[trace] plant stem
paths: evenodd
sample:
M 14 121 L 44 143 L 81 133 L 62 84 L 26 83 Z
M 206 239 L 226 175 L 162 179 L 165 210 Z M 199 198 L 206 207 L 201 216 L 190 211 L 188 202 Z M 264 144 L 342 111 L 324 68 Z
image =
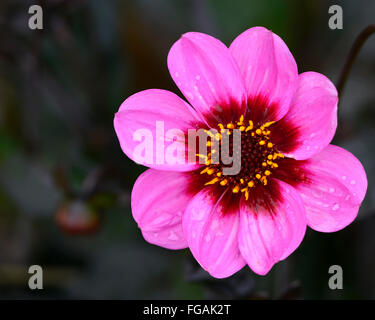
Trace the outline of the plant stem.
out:
M 375 33 L 375 24 L 373 24 L 368 26 L 364 29 L 362 31 L 357 37 L 355 41 L 352 46 L 345 64 L 340 75 L 337 86 L 339 97 L 341 97 L 344 87 L 350 72 L 353 64 L 359 52 L 363 45 L 370 36 Z

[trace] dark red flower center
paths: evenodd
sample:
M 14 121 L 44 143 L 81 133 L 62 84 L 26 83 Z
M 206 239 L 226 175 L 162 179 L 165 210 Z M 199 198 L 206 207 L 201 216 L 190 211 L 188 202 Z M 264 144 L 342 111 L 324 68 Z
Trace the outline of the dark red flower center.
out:
M 278 167 L 278 161 L 285 156 L 277 150 L 270 138 L 273 122 L 267 122 L 261 125 L 255 126 L 252 120 L 245 120 L 242 115 L 237 122 L 232 122 L 225 124 L 219 123 L 215 131 L 216 135 L 210 131 L 206 130 L 209 139 L 207 143 L 208 149 L 207 155 L 197 154 L 205 160 L 205 168 L 199 172 L 209 177 L 208 181 L 204 185 L 209 185 L 218 184 L 223 187 L 230 188 L 233 193 L 244 193 L 246 199 L 248 199 L 250 189 L 255 187 L 259 184 L 266 186 L 273 173 Z M 235 159 L 234 155 L 240 152 L 240 169 L 238 173 L 234 175 L 225 174 L 224 168 L 228 167 L 220 157 L 222 154 L 222 144 L 224 135 L 228 136 L 230 156 Z M 233 138 L 235 130 L 239 133 L 241 138 L 240 145 L 235 145 L 236 140 Z M 212 161 L 216 155 L 219 155 L 219 161 Z

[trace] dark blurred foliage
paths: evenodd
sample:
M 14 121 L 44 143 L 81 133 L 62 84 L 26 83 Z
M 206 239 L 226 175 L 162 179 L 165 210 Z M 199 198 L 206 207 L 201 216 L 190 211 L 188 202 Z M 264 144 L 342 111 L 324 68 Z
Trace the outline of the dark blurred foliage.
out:
M 325 234 L 308 230 L 304 242 L 292 256 L 275 266 L 267 277 L 256 276 L 248 267 L 226 280 L 213 279 L 196 264 L 188 250 L 170 251 L 146 243 L 132 218 L 129 199 L 132 185 L 144 168 L 134 164 L 121 152 L 112 124 L 114 114 L 126 96 L 147 88 L 161 88 L 178 92 L 168 73 L 166 58 L 169 49 L 182 33 L 189 31 L 202 31 L 218 37 L 228 45 L 240 33 L 252 26 L 261 25 L 271 29 L 283 38 L 295 56 L 300 72 L 311 70 L 323 73 L 336 82 L 352 42 L 361 29 L 375 21 L 375 1 L 330 1 L 172 0 L 90 0 L 52 0 L 48 1 L 0 0 L 0 298 L 190 298 L 249 298 L 254 299 L 277 298 L 290 299 L 313 298 L 375 298 L 375 190 L 373 183 L 375 176 L 375 90 L 375 39 L 371 38 L 361 52 L 355 64 L 340 105 L 339 127 L 334 143 L 346 148 L 360 158 L 367 172 L 369 183 L 368 193 L 355 223 L 344 230 L 333 234 Z M 34 263 L 44 267 L 45 289 L 35 292 L 27 288 L 27 268 Z M 41 4 L 44 10 L 44 30 L 31 30 L 27 27 L 28 9 L 31 4 Z M 328 6 L 339 3 L 344 8 L 344 30 L 328 29 Z M 328 267 L 334 264 L 342 265 L 344 272 L 344 290 L 328 290 Z

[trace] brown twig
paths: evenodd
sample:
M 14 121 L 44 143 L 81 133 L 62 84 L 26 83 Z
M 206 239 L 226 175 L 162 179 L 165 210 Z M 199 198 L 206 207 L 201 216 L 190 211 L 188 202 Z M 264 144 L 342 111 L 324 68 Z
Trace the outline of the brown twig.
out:
M 359 52 L 363 45 L 370 36 L 375 33 L 375 24 L 374 24 L 367 26 L 357 37 L 349 53 L 348 57 L 340 75 L 337 86 L 339 97 L 341 96 L 346 82 L 350 72 L 353 64 Z

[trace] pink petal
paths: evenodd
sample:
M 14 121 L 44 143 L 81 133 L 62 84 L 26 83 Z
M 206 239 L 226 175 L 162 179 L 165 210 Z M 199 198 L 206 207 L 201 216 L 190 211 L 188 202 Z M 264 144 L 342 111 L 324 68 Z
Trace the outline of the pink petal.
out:
M 192 197 L 186 192 L 187 180 L 186 174 L 175 172 L 160 171 L 153 169 L 149 169 L 139 176 L 133 188 L 131 196 L 131 204 L 133 216 L 142 232 L 145 239 L 149 242 L 156 245 L 171 249 L 179 249 L 186 248 L 187 244 L 182 229 L 182 215 L 187 205 Z
M 176 95 L 168 91 L 155 89 L 150 89 L 134 94 L 124 101 L 114 119 L 114 127 L 124 153 L 135 162 L 153 168 L 162 170 L 185 171 L 189 171 L 199 167 L 197 163 L 188 162 L 187 151 L 186 145 L 188 140 L 187 131 L 200 121 L 195 112 L 190 106 Z M 167 149 L 172 143 L 179 144 L 184 151 L 173 153 L 176 155 L 175 159 L 168 157 Z M 140 157 L 138 153 L 140 145 L 147 145 L 147 150 L 151 150 L 151 157 L 147 158 L 143 152 Z M 180 142 L 174 142 L 169 139 L 167 135 L 168 130 L 174 130 L 179 138 L 174 138 Z M 161 133 L 157 135 L 156 128 L 162 128 Z M 149 140 L 144 136 L 150 136 Z M 146 144 L 145 141 L 151 142 Z
M 336 88 L 328 78 L 321 74 L 313 72 L 306 72 L 299 75 L 298 88 L 287 114 L 280 122 L 276 124 L 276 128 L 282 126 L 284 122 L 291 124 L 292 128 L 283 133 L 283 142 L 278 144 L 279 150 L 298 160 L 306 159 L 318 153 L 330 143 L 335 133 L 337 125 L 337 108 L 338 98 Z
M 272 212 L 261 207 L 251 208 L 246 201 L 242 197 L 240 212 L 239 247 L 242 255 L 251 269 L 257 274 L 264 275 L 268 273 L 275 263 L 288 257 L 300 244 L 304 236 L 306 228 L 306 223 L 305 210 L 301 198 L 296 190 L 289 185 L 276 179 L 273 179 L 282 196 L 279 202 L 275 204 L 275 208 Z
M 367 188 L 367 181 L 366 174 L 359 160 L 349 152 L 339 147 L 332 145 L 328 145 L 323 151 L 307 161 L 306 169 L 311 172 L 311 177 L 309 182 L 297 186 L 305 205 L 308 226 L 318 231 L 327 232 L 333 232 L 342 229 L 348 225 L 356 218 L 360 205 L 364 198 Z
M 287 113 L 291 101 L 296 89 L 298 76 L 297 66 L 295 61 L 287 46 L 280 37 L 268 30 L 262 27 L 255 27 L 249 29 L 238 36 L 233 42 L 230 47 L 231 52 L 238 64 L 244 79 L 248 98 L 248 108 L 252 108 L 251 101 L 256 101 L 259 99 L 268 101 L 268 108 L 262 112 L 269 114 L 265 117 L 269 121 L 275 121 L 280 119 Z
M 222 278 L 227 277 L 238 271 L 246 264 L 239 251 L 237 238 L 239 223 L 239 219 L 238 212 L 227 212 L 211 193 L 212 188 L 205 188 L 197 194 L 189 204 L 183 217 L 183 229 L 190 249 L 195 258 L 203 268 L 216 278 Z
M 244 104 L 245 92 L 244 86 L 239 69 L 228 49 L 224 44 L 215 38 L 202 33 L 190 32 L 183 35 L 171 48 L 168 57 L 168 68 L 173 79 L 183 94 L 198 112 L 207 116 L 212 113 L 225 108 L 231 113 L 237 111 L 239 115 L 245 106 Z

